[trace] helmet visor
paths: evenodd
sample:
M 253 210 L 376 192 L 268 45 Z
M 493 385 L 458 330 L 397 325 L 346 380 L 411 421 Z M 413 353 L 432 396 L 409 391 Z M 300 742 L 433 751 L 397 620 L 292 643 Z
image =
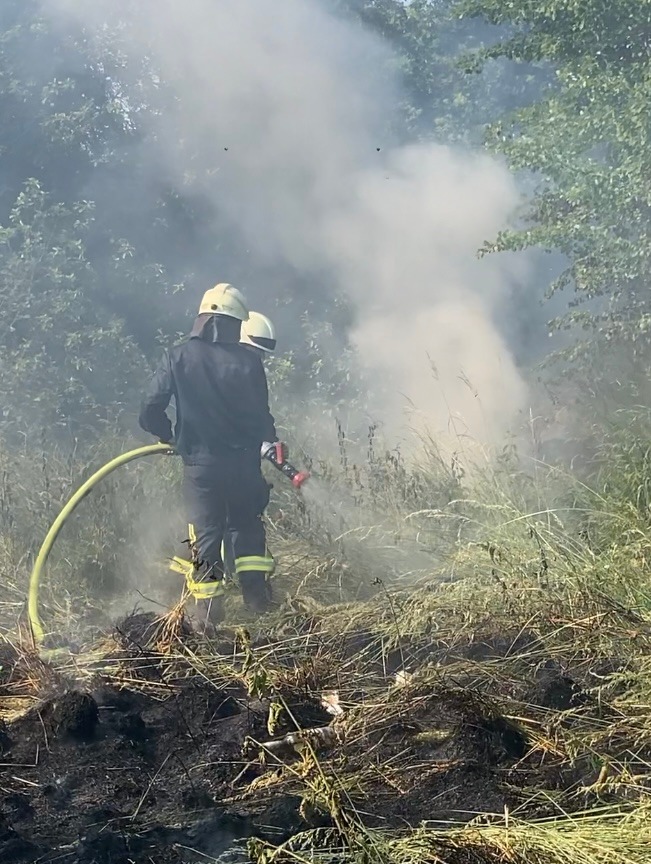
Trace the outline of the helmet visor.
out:
M 249 337 L 254 345 L 268 351 L 274 351 L 276 346 L 276 339 L 261 337 Z

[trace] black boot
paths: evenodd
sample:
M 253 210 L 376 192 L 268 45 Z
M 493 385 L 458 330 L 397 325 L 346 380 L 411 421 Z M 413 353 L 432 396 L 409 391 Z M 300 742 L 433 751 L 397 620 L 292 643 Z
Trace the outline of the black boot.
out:
M 259 571 L 250 571 L 239 574 L 239 578 L 242 595 L 244 601 L 245 607 L 255 614 L 263 614 L 271 609 L 272 600 L 271 586 L 266 573 Z

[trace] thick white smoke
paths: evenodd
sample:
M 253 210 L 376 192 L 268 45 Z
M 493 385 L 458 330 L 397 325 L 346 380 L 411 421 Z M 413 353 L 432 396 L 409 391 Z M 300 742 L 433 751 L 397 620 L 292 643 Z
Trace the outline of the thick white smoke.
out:
M 443 431 L 491 442 L 498 440 L 525 398 L 525 387 L 491 315 L 508 292 L 514 273 L 504 272 L 504 260 L 477 260 L 475 253 L 479 245 L 506 223 L 517 196 L 509 175 L 487 156 L 453 153 L 450 148 L 429 144 L 398 148 L 389 155 L 383 170 L 365 170 L 356 175 L 346 210 L 334 215 L 328 227 L 326 247 L 334 251 L 332 264 L 351 293 L 368 312 L 353 337 L 367 363 L 392 384 L 387 391 L 393 395 L 390 417 L 396 418 L 407 403 L 413 406 L 422 423 L 439 434 Z
M 129 22 L 122 30 L 132 69 L 140 68 L 145 57 L 177 95 L 158 120 L 156 160 L 177 180 L 219 174 L 219 207 L 247 235 L 253 253 L 262 260 L 284 259 L 306 277 L 325 273 L 357 306 L 360 322 L 352 336 L 368 369 L 382 384 L 384 414 L 397 432 L 409 404 L 434 433 L 456 430 L 482 441 L 495 441 L 504 432 L 526 397 L 525 387 L 493 319 L 518 274 L 504 258 L 476 260 L 476 249 L 505 225 L 518 197 L 509 172 L 485 155 L 457 152 L 435 144 L 399 145 L 389 138 L 388 121 L 399 99 L 399 80 L 389 80 L 389 49 L 374 36 L 337 17 L 317 0 L 94 0 L 43 0 L 44 6 L 65 27 L 81 23 L 98 38 L 105 39 L 105 22 Z

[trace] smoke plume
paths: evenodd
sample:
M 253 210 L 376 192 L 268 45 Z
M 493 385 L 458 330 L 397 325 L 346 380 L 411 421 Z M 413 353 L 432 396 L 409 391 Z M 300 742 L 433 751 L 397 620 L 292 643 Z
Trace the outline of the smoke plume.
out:
M 283 260 L 309 283 L 326 280 L 351 301 L 358 317 L 351 336 L 373 385 L 369 403 L 387 420 L 392 433 L 399 433 L 406 421 L 405 410 L 435 433 L 454 431 L 485 441 L 499 440 L 526 398 L 525 387 L 497 322 L 522 265 L 503 258 L 477 260 L 476 249 L 506 224 L 518 198 L 515 184 L 506 169 L 484 154 L 456 151 L 434 143 L 403 143 L 389 130 L 400 99 L 400 82 L 388 47 L 377 37 L 335 14 L 323 0 L 137 0 L 43 0 L 45 9 L 63 29 L 80 25 L 102 45 L 117 31 L 125 60 L 118 87 L 127 110 L 134 113 L 144 76 L 151 72 L 151 94 L 166 92 L 149 122 L 156 123 L 149 140 L 152 170 L 166 172 L 171 181 L 200 189 L 245 237 L 261 268 Z M 245 286 L 262 311 L 273 312 L 273 298 L 264 296 L 263 282 L 258 286 Z M 215 273 L 216 282 L 229 274 Z

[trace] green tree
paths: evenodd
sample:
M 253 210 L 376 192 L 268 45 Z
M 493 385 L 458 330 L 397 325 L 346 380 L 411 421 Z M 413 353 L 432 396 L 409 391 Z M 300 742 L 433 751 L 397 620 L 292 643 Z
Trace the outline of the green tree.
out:
M 148 358 L 158 352 L 160 334 L 172 332 L 184 303 L 177 298 L 177 286 L 192 278 L 195 253 L 207 245 L 202 202 L 186 197 L 158 177 L 148 163 L 145 135 L 136 120 L 147 107 L 134 92 L 129 106 L 117 83 L 123 62 L 118 43 L 108 37 L 101 52 L 79 30 L 58 28 L 35 0 L 7 0 L 0 9 L 0 154 L 4 171 L 0 185 L 0 261 L 3 320 L 2 368 L 0 372 L 5 434 L 43 424 L 51 434 L 98 425 L 117 414 L 128 398 L 135 399 Z
M 183 191 L 172 188 L 148 159 L 146 134 L 138 121 L 141 113 L 149 109 L 145 101 L 151 73 L 143 56 L 141 74 L 142 92 L 131 91 L 129 104 L 118 84 L 124 63 L 119 42 L 108 29 L 105 42 L 100 51 L 81 29 L 57 27 L 52 19 L 42 14 L 42 4 L 36 0 L 6 0 L 0 11 L 0 106 L 3 122 L 0 133 L 3 179 L 0 189 L 0 221 L 6 222 L 26 181 L 35 180 L 52 201 L 70 208 L 87 199 L 94 203 L 93 217 L 85 228 L 85 254 L 107 315 L 117 315 L 147 355 L 156 349 L 158 331 L 168 331 L 179 306 L 173 287 L 192 279 L 197 249 L 207 244 L 204 228 L 206 213 L 201 201 L 182 195 Z
M 414 134 L 443 142 L 481 144 L 486 125 L 504 111 L 530 101 L 539 89 L 540 73 L 532 68 L 521 69 L 518 76 L 513 75 L 510 66 L 501 58 L 485 64 L 482 75 L 469 75 L 462 61 L 465 53 L 479 50 L 494 40 L 498 29 L 480 18 L 468 19 L 460 18 L 456 11 L 456 0 L 416 0 L 406 3 L 401 0 L 333 0 L 334 5 L 343 13 L 360 21 L 368 28 L 382 36 L 394 51 L 395 57 L 391 72 L 399 71 L 404 91 L 402 110 L 394 125 L 398 136 L 413 138 Z
M 143 359 L 120 320 L 106 315 L 97 280 L 85 254 L 85 240 L 92 221 L 92 206 L 85 202 L 70 206 L 52 203 L 36 181 L 31 180 L 19 194 L 6 225 L 0 228 L 0 306 L 3 312 L 0 327 L 0 428 L 6 436 L 29 435 L 33 429 L 42 429 L 48 437 L 63 431 L 75 438 L 115 418 L 128 403 Z
M 590 363 L 593 376 L 606 373 L 605 363 L 594 363 L 607 349 L 610 356 L 634 363 L 648 359 L 651 333 L 651 196 L 649 184 L 651 166 L 651 0 L 543 0 L 513 0 L 507 4 L 498 0 L 461 0 L 458 13 L 511 27 L 509 36 L 474 57 L 478 66 L 500 57 L 553 70 L 553 80 L 537 102 L 512 113 L 490 127 L 487 144 L 507 157 L 514 171 L 534 172 L 538 181 L 536 192 L 523 211 L 521 230 L 503 232 L 485 251 L 505 251 L 533 247 L 561 251 L 568 265 L 549 291 L 569 290 L 571 311 L 554 325 L 576 331 L 575 345 L 564 357 Z

